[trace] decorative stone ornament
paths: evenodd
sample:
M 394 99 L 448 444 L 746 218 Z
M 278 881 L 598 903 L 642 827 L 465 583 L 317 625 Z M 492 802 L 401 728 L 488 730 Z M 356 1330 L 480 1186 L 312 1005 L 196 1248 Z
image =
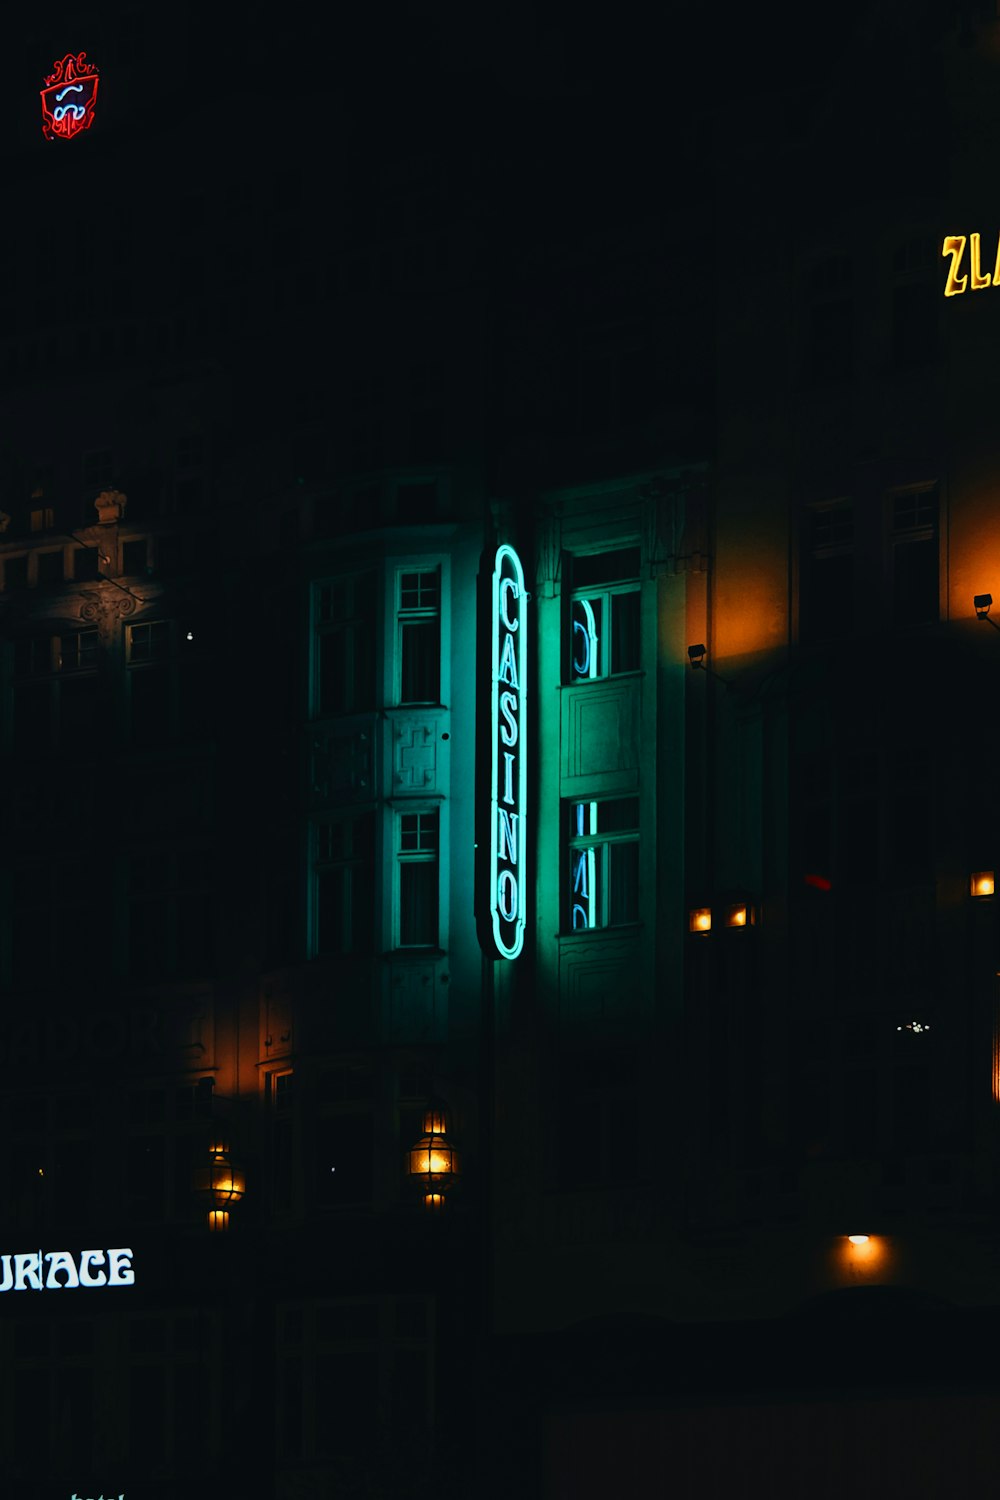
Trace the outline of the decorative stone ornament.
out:
M 127 496 L 123 493 L 116 490 L 107 490 L 101 492 L 95 500 L 94 505 L 98 513 L 98 524 L 109 524 L 122 521 L 127 504 Z

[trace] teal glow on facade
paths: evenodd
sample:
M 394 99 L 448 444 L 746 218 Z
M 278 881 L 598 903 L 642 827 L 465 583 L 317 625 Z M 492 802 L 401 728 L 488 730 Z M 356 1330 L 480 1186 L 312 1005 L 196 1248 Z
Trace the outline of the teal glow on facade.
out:
M 520 952 L 524 942 L 526 895 L 526 766 L 527 614 L 523 570 L 516 551 L 506 544 L 497 549 L 492 579 L 491 654 L 492 729 L 490 907 L 493 938 L 500 957 L 514 959 Z

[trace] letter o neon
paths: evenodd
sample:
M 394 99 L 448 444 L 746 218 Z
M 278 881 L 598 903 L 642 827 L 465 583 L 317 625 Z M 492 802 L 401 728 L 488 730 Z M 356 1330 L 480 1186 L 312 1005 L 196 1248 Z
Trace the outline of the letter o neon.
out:
M 517 884 L 513 873 L 509 870 L 503 870 L 500 875 L 497 884 L 497 902 L 499 911 L 502 918 L 507 921 L 512 921 L 516 917 L 518 897 Z M 509 898 L 509 910 L 508 902 L 505 898 L 505 883 Z

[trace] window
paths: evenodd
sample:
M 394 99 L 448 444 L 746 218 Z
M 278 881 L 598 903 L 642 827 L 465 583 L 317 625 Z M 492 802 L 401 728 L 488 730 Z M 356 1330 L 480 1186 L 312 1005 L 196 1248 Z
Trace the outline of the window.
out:
M 102 863 L 99 880 L 96 869 L 84 872 L 78 860 L 51 859 L 43 863 L 24 864 L 13 870 L 12 972 L 14 984 L 28 986 L 54 979 L 72 982 L 99 972 L 106 961 L 99 936 L 102 882 L 106 874 Z
M 64 554 L 61 550 L 41 552 L 37 554 L 36 562 L 37 580 L 40 585 L 50 585 L 62 582 L 64 577 Z
M 424 947 L 437 947 L 439 932 L 438 856 L 439 842 L 439 813 L 436 809 L 397 815 L 397 905 L 398 925 L 396 946 L 401 948 Z
M 573 586 L 570 609 L 569 680 L 575 682 L 637 670 L 640 664 L 639 608 L 639 549 L 634 547 L 594 555 L 573 557 L 571 565 Z
M 151 748 L 171 743 L 178 738 L 197 739 L 210 737 L 213 728 L 217 691 L 212 682 L 205 648 L 208 631 L 180 625 L 177 621 L 158 620 L 127 627 L 128 686 L 132 742 L 138 748 Z
M 270 1126 L 270 1152 L 269 1156 L 271 1208 L 275 1215 L 282 1216 L 291 1213 L 294 1201 L 295 1153 L 295 1106 L 294 1075 L 291 1070 L 268 1072 L 265 1076 L 265 1088 Z
M 316 1116 L 314 1130 L 314 1196 L 318 1207 L 342 1207 L 371 1203 L 375 1192 L 375 1130 L 373 1109 L 377 1094 L 375 1074 L 367 1061 L 360 1059 L 356 1061 L 345 1060 L 321 1072 L 316 1079 Z
M 146 538 L 139 538 L 123 542 L 121 551 L 122 571 L 126 576 L 140 576 L 145 574 L 147 570 L 147 543 Z
M 375 575 L 369 572 L 323 583 L 317 587 L 314 601 L 316 642 L 313 695 L 314 711 L 319 715 L 346 715 L 374 710 L 375 703 L 375 625 L 377 592 Z
M 648 1130 L 644 1122 L 641 1057 L 635 1053 L 604 1048 L 598 1053 L 566 1050 L 559 1058 L 555 1068 L 555 1087 L 548 1134 L 550 1161 L 556 1187 L 565 1191 L 621 1184 L 640 1179 L 644 1171 Z
M 855 623 L 855 555 L 854 508 L 848 501 L 839 502 L 813 510 L 804 517 L 805 543 L 801 589 L 800 622 L 801 639 L 807 643 L 816 643 L 844 636 L 852 631 Z
M 109 450 L 95 450 L 83 454 L 83 477 L 85 488 L 94 489 L 111 484 L 113 479 L 113 464 L 112 455 Z
M 411 1296 L 280 1303 L 277 1309 L 276 1449 L 283 1462 L 354 1456 L 365 1489 L 386 1494 L 432 1486 L 427 1440 L 433 1417 L 434 1316 L 431 1297 Z M 378 1440 L 386 1431 L 393 1433 L 393 1443 Z
M 639 810 L 638 797 L 566 803 L 566 833 L 568 857 L 566 915 L 566 930 L 577 931 L 621 925 L 637 921 L 639 910 L 639 871 L 638 848 Z
M 74 550 L 72 554 L 72 576 L 75 581 L 91 581 L 100 577 L 99 564 L 100 553 L 97 547 L 87 546 Z
M 128 1322 L 129 1361 L 126 1388 L 128 1404 L 129 1460 L 132 1464 L 170 1466 L 203 1460 L 209 1440 L 210 1415 L 213 1407 L 213 1375 L 209 1354 L 213 1341 L 212 1319 L 199 1311 L 133 1315 Z
M 400 571 L 397 575 L 397 605 L 396 614 L 398 681 L 398 704 L 439 703 L 440 696 L 440 567 L 421 571 Z
M 4 588 L 10 590 L 20 589 L 27 586 L 28 577 L 27 570 L 27 555 L 7 557 L 4 563 Z
M 854 326 L 853 269 L 850 260 L 844 256 L 834 256 L 817 265 L 812 272 L 806 330 L 806 345 L 804 353 L 805 376 L 809 384 L 819 386 L 844 382 L 852 377 L 854 365 Z
M 60 750 L 91 749 L 98 722 L 98 698 L 99 682 L 97 672 L 98 632 L 93 629 L 56 636 L 23 638 L 15 642 L 14 663 L 15 682 L 14 725 L 15 749 L 27 753 L 43 753 L 57 746 Z
M 936 488 L 928 487 L 891 496 L 891 537 L 892 596 L 895 621 L 903 626 L 937 621 L 939 615 L 938 496 Z
M 375 812 L 323 821 L 316 828 L 313 870 L 314 888 L 314 924 L 313 953 L 318 956 L 372 953 L 374 941 Z
M 891 346 L 893 364 L 898 369 L 912 368 L 933 361 L 939 353 L 939 309 L 942 301 L 937 283 L 937 269 L 940 258 L 934 238 L 926 237 L 911 240 L 898 247 L 893 260 L 894 284 L 892 306 Z

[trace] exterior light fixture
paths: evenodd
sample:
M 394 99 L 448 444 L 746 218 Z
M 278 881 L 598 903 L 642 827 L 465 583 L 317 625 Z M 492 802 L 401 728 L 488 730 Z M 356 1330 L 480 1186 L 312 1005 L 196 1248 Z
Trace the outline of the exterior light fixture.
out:
M 210 1231 L 217 1232 L 229 1230 L 229 1211 L 231 1206 L 240 1202 L 245 1194 L 245 1178 L 241 1169 L 233 1162 L 228 1139 L 218 1133 L 211 1138 L 208 1148 L 209 1164 L 195 1168 L 193 1176 L 194 1191 L 210 1203 L 207 1219 Z
M 990 617 L 990 610 L 992 603 L 992 595 L 988 593 L 974 595 L 974 605 L 977 619 L 986 621 L 996 629 L 1000 631 L 1000 625 Z
M 411 1181 L 423 1191 L 425 1208 L 430 1211 L 439 1211 L 444 1207 L 445 1193 L 459 1173 L 458 1153 L 447 1137 L 448 1121 L 446 1112 L 439 1102 L 430 1102 L 426 1108 L 423 1119 L 423 1135 L 406 1153 L 406 1171 Z
M 706 934 L 711 931 L 712 923 L 712 913 L 710 907 L 700 907 L 689 910 L 689 932 L 696 934 Z
M 977 898 L 987 898 L 995 895 L 995 870 L 982 870 L 970 874 L 970 895 Z
M 851 1234 L 846 1237 L 852 1245 L 861 1245 L 868 1244 L 870 1237 L 866 1234 Z
M 725 927 L 733 929 L 739 929 L 755 925 L 755 911 L 753 906 L 744 900 L 729 904 L 726 908 L 725 917 Z
M 688 646 L 687 651 L 691 668 L 695 670 L 702 670 L 708 675 L 723 683 L 728 690 L 730 685 L 728 681 L 706 665 L 705 660 L 707 649 L 703 643 Z

